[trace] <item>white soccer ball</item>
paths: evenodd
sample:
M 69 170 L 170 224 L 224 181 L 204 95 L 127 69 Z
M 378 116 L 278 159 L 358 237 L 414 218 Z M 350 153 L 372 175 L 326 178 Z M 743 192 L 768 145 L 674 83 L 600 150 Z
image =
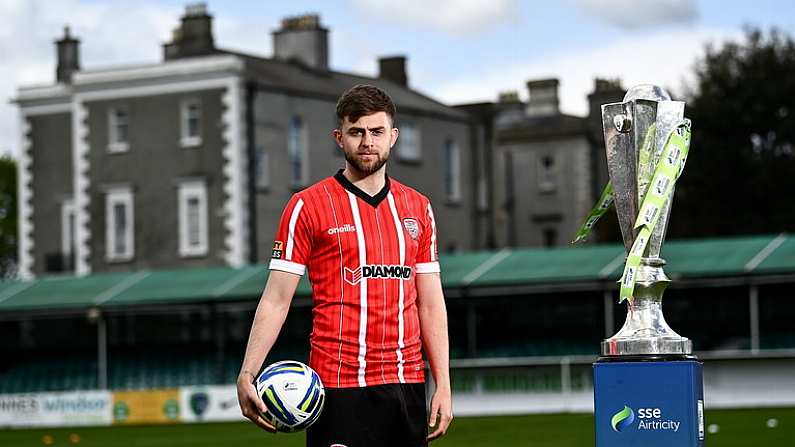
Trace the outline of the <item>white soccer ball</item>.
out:
M 324 388 L 317 373 L 305 364 L 297 361 L 281 361 L 272 364 L 265 368 L 257 378 L 255 384 L 258 394 L 266 405 L 267 412 L 262 415 L 280 431 L 285 432 L 292 432 L 304 430 L 315 422 L 321 414 L 325 395 Z

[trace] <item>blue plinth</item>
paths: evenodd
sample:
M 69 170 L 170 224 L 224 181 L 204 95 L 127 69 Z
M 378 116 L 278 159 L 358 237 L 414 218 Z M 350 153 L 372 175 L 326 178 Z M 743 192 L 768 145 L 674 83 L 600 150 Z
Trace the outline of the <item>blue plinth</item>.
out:
M 597 362 L 594 366 L 595 422 L 596 447 L 702 447 L 704 438 L 702 363 L 694 360 L 673 361 Z

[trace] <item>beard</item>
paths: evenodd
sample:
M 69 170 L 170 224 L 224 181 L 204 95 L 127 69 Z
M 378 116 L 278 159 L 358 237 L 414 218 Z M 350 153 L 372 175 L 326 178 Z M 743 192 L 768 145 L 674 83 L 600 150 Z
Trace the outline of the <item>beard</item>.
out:
M 360 173 L 366 176 L 374 173 L 381 169 L 385 164 L 389 156 L 389 151 L 383 156 L 376 154 L 376 159 L 371 161 L 366 161 L 355 153 L 349 153 L 345 150 L 344 154 L 346 161 L 356 170 Z

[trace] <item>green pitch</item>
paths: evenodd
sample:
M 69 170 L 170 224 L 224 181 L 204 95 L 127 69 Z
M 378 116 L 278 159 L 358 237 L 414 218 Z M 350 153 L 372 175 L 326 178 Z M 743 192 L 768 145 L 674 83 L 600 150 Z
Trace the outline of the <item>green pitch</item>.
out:
M 144 447 L 169 446 L 202 447 L 304 446 L 304 434 L 283 434 L 271 435 L 246 422 L 186 425 L 51 429 L 0 430 L 0 446 L 101 447 Z M 509 446 L 558 447 L 580 447 L 593 445 L 593 415 L 570 414 L 472 418 L 457 418 L 447 436 L 439 441 L 432 443 L 432 447 Z M 790 446 L 795 436 L 795 408 L 779 409 L 729 410 L 707 412 L 707 439 L 709 447 Z

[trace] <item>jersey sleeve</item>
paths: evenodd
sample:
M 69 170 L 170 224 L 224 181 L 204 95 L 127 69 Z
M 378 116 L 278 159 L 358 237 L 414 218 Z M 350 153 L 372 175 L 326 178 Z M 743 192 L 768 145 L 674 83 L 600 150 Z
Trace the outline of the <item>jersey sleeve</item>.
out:
M 297 194 L 292 197 L 284 208 L 274 242 L 269 269 L 283 271 L 299 275 L 303 275 L 306 271 L 306 265 L 309 258 L 312 245 L 312 227 L 310 218 L 303 199 Z
M 423 206 L 424 206 L 422 222 L 422 231 L 418 243 L 418 249 L 416 263 L 416 273 L 420 274 L 425 273 L 440 273 L 440 266 L 438 260 L 438 253 L 436 229 L 435 219 L 431 205 L 429 201 L 425 200 Z

